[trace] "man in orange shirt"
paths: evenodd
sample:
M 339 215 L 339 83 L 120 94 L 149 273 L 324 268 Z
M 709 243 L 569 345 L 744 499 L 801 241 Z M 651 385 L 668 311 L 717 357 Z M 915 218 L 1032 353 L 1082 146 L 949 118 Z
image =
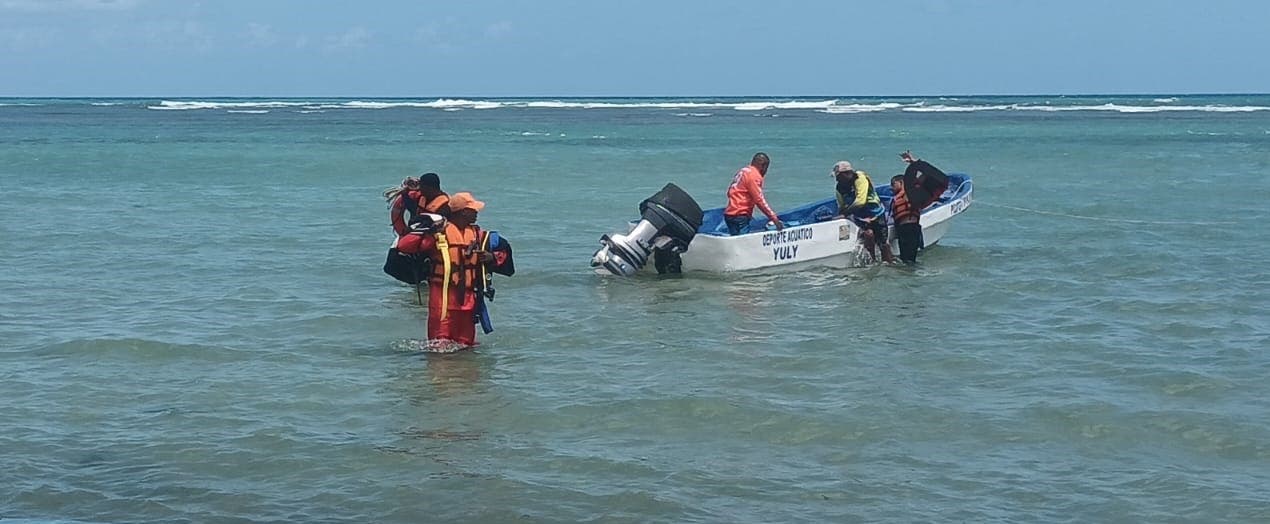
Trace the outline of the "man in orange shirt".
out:
M 765 200 L 762 187 L 766 172 L 770 164 L 770 160 L 767 154 L 760 152 L 754 155 L 750 164 L 737 172 L 727 191 L 728 203 L 724 211 L 724 219 L 730 235 L 737 235 L 749 233 L 752 220 L 753 209 L 756 205 L 774 224 L 777 230 L 783 229 L 784 225 Z

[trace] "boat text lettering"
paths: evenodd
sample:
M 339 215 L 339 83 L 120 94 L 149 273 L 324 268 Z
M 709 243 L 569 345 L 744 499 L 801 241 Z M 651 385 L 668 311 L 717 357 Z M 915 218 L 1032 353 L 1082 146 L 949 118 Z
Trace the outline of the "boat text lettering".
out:
M 771 246 L 804 240 L 812 239 L 813 227 L 800 227 L 802 228 L 790 229 L 766 233 L 762 237 L 762 246 Z
M 773 260 L 777 261 L 784 260 L 792 260 L 796 258 L 799 246 L 797 245 L 777 247 L 772 248 L 773 254 Z

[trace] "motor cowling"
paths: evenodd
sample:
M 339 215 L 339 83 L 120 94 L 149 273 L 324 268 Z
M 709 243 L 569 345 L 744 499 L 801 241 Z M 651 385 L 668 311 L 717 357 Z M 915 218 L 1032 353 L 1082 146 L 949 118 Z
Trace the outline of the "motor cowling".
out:
M 631 276 L 646 265 L 651 255 L 657 252 L 657 256 L 671 255 L 676 256 L 686 250 L 702 224 L 703 212 L 695 200 L 675 184 L 669 182 L 660 191 L 639 204 L 641 219 L 628 234 L 603 235 L 600 239 L 601 247 L 593 256 L 590 266 L 604 269 L 614 275 Z M 662 263 L 656 264 L 659 272 L 673 272 L 679 265 L 675 263 Z

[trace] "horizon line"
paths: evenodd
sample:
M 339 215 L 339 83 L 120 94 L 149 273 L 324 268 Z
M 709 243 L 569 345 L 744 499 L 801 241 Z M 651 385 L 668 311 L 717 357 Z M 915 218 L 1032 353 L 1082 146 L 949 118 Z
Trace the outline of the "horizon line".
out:
M 707 95 L 703 94 L 685 95 L 462 95 L 374 95 L 370 96 L 354 95 L 142 95 L 77 95 L 41 96 L 0 95 L 0 99 L 39 99 L 62 100 L 91 99 L 201 99 L 205 98 L 226 99 L 254 99 L 275 98 L 298 99 L 344 99 L 348 98 L 378 100 L 391 99 L 608 99 L 659 99 L 672 98 L 695 99 L 707 98 L 714 99 L 769 98 L 827 99 L 961 97 L 1090 97 L 1203 96 L 1270 96 L 1270 93 L 1238 92 L 1148 93 L 1100 93 L 991 93 L 969 94 L 963 93 L 919 94 L 855 95 L 810 94 L 782 95 L 753 94 L 745 95 Z

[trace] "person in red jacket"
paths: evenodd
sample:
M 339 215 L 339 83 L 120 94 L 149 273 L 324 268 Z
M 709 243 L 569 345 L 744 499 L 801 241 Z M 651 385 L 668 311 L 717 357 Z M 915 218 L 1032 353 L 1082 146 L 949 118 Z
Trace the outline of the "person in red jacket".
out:
M 403 237 L 410 232 L 409 218 L 419 215 L 419 201 L 422 196 L 419 179 L 415 177 L 406 177 L 399 186 L 385 191 L 384 196 L 389 205 L 391 223 L 394 231 L 398 237 Z
M 732 182 L 727 191 L 728 203 L 724 211 L 724 219 L 730 235 L 737 235 L 749 233 L 752 220 L 753 209 L 756 205 L 774 224 L 777 230 L 783 229 L 784 225 L 766 201 L 763 192 L 763 182 L 771 160 L 766 153 L 759 152 L 754 155 L 750 164 L 744 167 L 735 174 Z

